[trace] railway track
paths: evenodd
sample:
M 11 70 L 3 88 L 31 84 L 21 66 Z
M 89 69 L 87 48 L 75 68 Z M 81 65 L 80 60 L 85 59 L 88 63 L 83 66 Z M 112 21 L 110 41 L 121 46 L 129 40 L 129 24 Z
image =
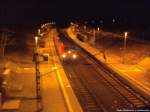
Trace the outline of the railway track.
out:
M 74 89 L 75 92 L 79 101 L 82 106 L 83 110 L 86 112 L 105 112 L 105 110 L 102 105 L 98 103 L 95 99 L 95 98 L 85 83 L 78 75 L 76 75 L 77 72 L 72 68 L 64 68 L 66 69 L 65 71 L 67 75 L 67 77 L 68 77 L 73 89 Z M 63 63 L 64 66 L 67 66 L 65 65 L 69 63 Z
M 105 65 L 98 60 L 93 56 L 83 49 L 81 47 L 81 55 L 82 59 L 80 60 L 86 60 L 88 63 L 90 67 L 89 70 L 94 71 L 95 71 L 93 75 L 87 74 L 84 72 L 81 73 L 80 68 L 82 67 L 80 64 L 69 61 L 70 62 L 62 62 L 62 65 L 63 63 L 67 75 L 75 92 L 82 107 L 85 112 L 114 112 L 118 110 L 116 109 L 129 109 L 133 110 L 142 109 L 150 109 L 150 103 L 149 99 L 148 99 L 131 87 L 126 83 L 119 77 L 118 77 L 117 73 L 116 73 L 110 69 Z M 112 106 L 112 110 L 107 109 L 107 104 L 102 104 L 105 103 L 101 101 L 99 93 L 95 90 L 100 88 L 94 88 L 95 85 L 99 85 L 96 87 L 99 87 L 100 83 L 100 82 L 104 84 L 112 93 L 113 95 L 118 97 L 118 99 L 120 99 L 118 104 Z M 91 76 L 95 77 L 93 80 Z M 66 66 L 70 65 L 69 66 L 69 67 Z M 79 68 L 78 66 L 79 64 Z M 90 78 L 90 82 L 89 80 Z
M 90 63 L 94 66 L 96 67 L 93 67 L 97 69 L 95 69 L 98 73 L 102 73 L 98 76 L 101 77 L 106 81 L 107 85 L 111 87 L 119 94 L 120 94 L 121 98 L 125 100 L 124 101 L 131 107 L 129 108 L 136 109 L 146 109 L 144 108 L 150 109 L 150 100 L 146 98 L 131 87 L 128 85 L 118 77 L 117 78 L 117 74 L 107 68 L 103 64 L 98 61 L 96 61 L 89 56 L 87 57 L 89 58 L 85 57 L 84 57 Z
M 115 110 L 112 110 L 112 112 L 118 109 L 130 109 L 134 110 L 141 109 L 149 109 L 149 100 L 148 100 L 131 88 L 115 76 L 107 70 L 104 68 L 105 69 L 100 68 L 99 64 L 96 63 L 92 60 L 88 58 L 88 62 L 90 63 L 90 66 L 94 66 L 95 70 L 97 73 L 98 74 L 94 74 L 97 80 L 97 82 L 103 82 L 109 88 L 119 97 L 120 100 L 121 98 L 121 102 L 124 102 L 124 105 L 118 106 L 115 107 Z M 65 68 L 67 72 L 68 77 L 75 92 L 85 112 L 109 112 L 105 107 L 102 102 L 98 99 L 98 97 L 93 90 L 92 87 L 96 84 L 94 80 L 90 81 L 87 81 L 87 76 L 86 76 L 83 74 L 79 74 L 79 70 L 76 67 L 76 65 L 73 65 L 72 68 Z M 64 66 L 67 66 L 64 64 L 63 62 Z M 66 63 L 69 64 L 70 66 L 70 63 Z M 89 86 L 90 85 L 91 85 L 93 86 Z M 87 57 L 86 58 L 87 60 Z M 96 64 L 93 64 L 94 63 Z M 70 70 L 71 69 L 73 70 Z

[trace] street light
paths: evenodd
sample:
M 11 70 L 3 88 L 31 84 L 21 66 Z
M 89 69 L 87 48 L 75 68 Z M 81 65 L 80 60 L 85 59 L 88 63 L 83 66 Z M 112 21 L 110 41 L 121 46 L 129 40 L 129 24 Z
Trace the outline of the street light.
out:
M 114 18 L 112 21 L 114 24 L 116 22 Z
M 35 39 L 35 43 L 37 47 L 38 41 L 38 37 L 36 35 Z
M 124 50 L 126 50 L 126 44 L 128 33 L 129 32 L 124 32 Z
M 38 31 L 38 35 L 41 35 L 41 29 L 39 27 Z
M 70 25 L 73 25 L 73 22 L 70 22 Z
M 124 53 L 123 60 L 123 64 L 125 61 L 125 57 L 126 49 L 127 45 L 126 45 L 128 34 L 128 32 L 124 32 Z
M 93 37 L 91 39 L 91 44 L 94 45 L 95 44 L 96 32 L 95 27 L 93 30 Z
M 39 37 L 35 36 L 35 40 L 36 50 L 37 53 L 38 43 L 38 38 Z
M 85 31 L 87 27 L 86 26 L 85 24 L 84 27 Z

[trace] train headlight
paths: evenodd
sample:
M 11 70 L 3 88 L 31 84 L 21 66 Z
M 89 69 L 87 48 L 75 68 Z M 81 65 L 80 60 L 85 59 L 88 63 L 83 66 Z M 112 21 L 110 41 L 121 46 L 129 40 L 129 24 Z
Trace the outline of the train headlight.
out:
M 66 58 L 66 54 L 62 54 L 62 57 L 65 58 Z
M 75 59 L 78 57 L 76 56 L 78 55 L 74 54 L 71 56 Z
M 71 54 L 71 50 L 70 51 L 69 49 L 68 54 Z

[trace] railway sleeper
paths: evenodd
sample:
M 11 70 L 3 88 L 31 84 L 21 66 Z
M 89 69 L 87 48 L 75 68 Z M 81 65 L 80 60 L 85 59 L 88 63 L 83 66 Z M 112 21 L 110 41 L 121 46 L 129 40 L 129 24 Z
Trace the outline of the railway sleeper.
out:
M 116 81 L 112 80 L 107 81 L 113 84 L 119 85 Z
M 143 99 L 142 97 L 142 100 L 140 96 L 140 98 L 138 97 L 135 97 L 131 98 L 128 99 L 135 100 L 137 100 L 144 103 L 145 104 L 149 104 L 149 102 L 148 101 Z M 136 98 L 137 99 L 135 99 L 135 98 Z
M 136 102 L 131 100 L 132 104 L 137 107 L 137 106 L 142 105 L 140 106 L 144 106 L 146 105 L 142 102 Z
M 90 105 L 91 104 L 87 104 L 87 107 L 90 108 L 96 108 L 98 107 L 94 104 Z

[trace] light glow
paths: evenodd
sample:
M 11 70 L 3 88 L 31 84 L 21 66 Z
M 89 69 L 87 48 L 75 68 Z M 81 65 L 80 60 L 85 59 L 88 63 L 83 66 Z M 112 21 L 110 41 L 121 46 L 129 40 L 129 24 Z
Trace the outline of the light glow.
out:
M 127 38 L 128 32 L 126 32 L 124 33 L 125 37 L 126 38 Z
M 76 54 L 73 54 L 73 57 L 74 59 L 78 57 L 77 56 Z
M 63 54 L 62 57 L 65 58 L 66 58 L 66 54 Z
M 69 49 L 68 53 L 71 54 L 71 51 Z

